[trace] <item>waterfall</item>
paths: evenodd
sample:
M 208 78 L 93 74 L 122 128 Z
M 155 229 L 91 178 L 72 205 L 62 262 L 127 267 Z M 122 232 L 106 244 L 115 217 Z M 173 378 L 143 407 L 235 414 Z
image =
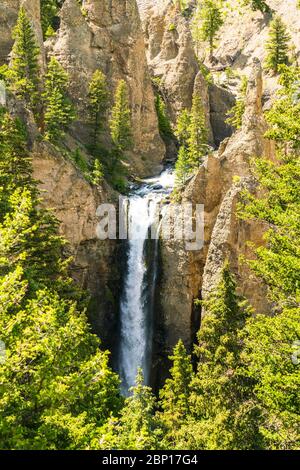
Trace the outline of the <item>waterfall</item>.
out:
M 127 264 L 124 276 L 120 304 L 120 331 L 118 368 L 122 383 L 122 393 L 127 396 L 129 388 L 134 385 L 138 368 L 142 368 L 144 376 L 145 383 L 149 384 L 151 368 L 151 364 L 153 333 L 153 314 L 155 286 L 157 277 L 158 245 L 158 235 L 154 242 L 153 259 L 148 268 L 146 261 L 145 245 L 149 235 L 150 228 L 155 221 L 157 203 L 161 201 L 165 196 L 171 192 L 173 185 L 173 173 L 169 170 L 165 170 L 159 177 L 145 180 L 141 186 L 133 190 L 128 202 L 128 229 Z M 150 274 L 147 269 L 151 269 Z

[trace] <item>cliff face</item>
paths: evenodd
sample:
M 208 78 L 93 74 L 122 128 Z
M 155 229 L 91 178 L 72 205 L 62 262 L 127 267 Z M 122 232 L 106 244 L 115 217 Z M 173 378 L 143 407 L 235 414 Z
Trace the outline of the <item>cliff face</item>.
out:
M 193 89 L 196 76 L 199 70 L 192 42 L 190 30 L 187 22 L 177 9 L 172 1 L 165 0 L 157 2 L 153 2 L 150 0 L 138 0 L 138 4 L 141 14 L 147 50 L 147 57 L 149 66 L 153 75 L 160 78 L 167 95 L 167 100 L 172 118 L 175 118 L 179 110 L 191 107 Z
M 189 23 L 172 0 L 137 0 L 141 16 L 146 46 L 148 63 L 152 75 L 159 79 L 162 92 L 166 102 L 171 120 L 175 124 L 179 111 L 185 108 L 191 108 L 193 92 L 195 89 L 202 98 L 206 115 L 206 120 L 210 144 L 217 144 L 226 137 L 232 135 L 232 128 L 225 123 L 228 111 L 233 105 L 235 101 L 234 97 L 230 91 L 216 85 L 209 85 L 202 75 L 195 53 Z
M 257 57 L 263 63 L 265 56 L 265 44 L 268 37 L 268 28 L 272 15 L 267 13 L 263 14 L 259 11 L 254 11 L 249 7 L 242 6 L 238 0 L 230 0 L 228 3 L 229 9 L 226 17 L 226 21 L 220 31 L 218 47 L 214 53 L 216 60 L 222 64 L 231 66 L 244 72 L 250 71 L 253 57 Z M 297 2 L 293 0 L 267 0 L 267 3 L 274 12 L 280 16 L 287 27 L 293 43 L 295 47 L 296 54 L 299 59 L 300 49 L 299 37 L 300 29 L 300 12 L 297 6 Z
M 129 158 L 130 172 L 142 175 L 152 174 L 160 170 L 165 149 L 159 135 L 157 119 L 154 104 L 154 96 L 146 61 L 144 42 L 139 16 L 135 0 L 98 0 L 85 0 L 81 10 L 77 0 L 66 0 L 61 11 L 61 23 L 55 37 L 46 42 L 46 51 L 53 53 L 57 56 L 70 75 L 70 95 L 76 105 L 78 118 L 70 134 L 66 136 L 65 144 L 71 151 L 79 147 L 84 155 L 82 144 L 88 142 L 89 131 L 86 121 L 86 109 L 88 82 L 96 68 L 102 69 L 107 75 L 112 94 L 118 79 L 125 79 L 129 85 L 135 148 Z M 105 345 L 110 346 L 116 330 L 116 318 L 119 276 L 116 260 L 118 246 L 116 242 L 104 242 L 97 239 L 96 234 L 97 221 L 96 210 L 100 203 L 115 200 L 117 196 L 105 183 L 100 187 L 91 185 L 67 157 L 61 152 L 49 144 L 40 142 L 39 135 L 30 114 L 22 108 L 22 103 L 15 103 L 12 99 L 8 104 L 13 114 L 22 116 L 29 129 L 29 144 L 33 158 L 34 174 L 40 183 L 45 205 L 52 208 L 59 221 L 61 221 L 60 230 L 69 242 L 67 252 L 75 259 L 71 267 L 73 276 L 84 287 L 89 289 L 93 298 L 94 309 L 91 313 L 93 325 L 100 337 L 104 338 Z M 23 4 L 32 23 L 41 52 L 42 71 L 45 64 L 45 50 L 42 37 L 39 0 L 9 0 L 0 3 L 0 63 L 8 63 L 13 42 L 12 31 L 17 19 L 19 7 Z
M 28 15 L 31 19 L 33 23 L 36 36 L 37 42 L 41 50 L 41 62 L 44 67 L 43 40 L 40 18 L 40 0 L 3 0 L 0 4 L 0 46 L 1 44 L 0 53 L 0 65 L 7 62 L 13 45 L 12 32 L 17 19 L 19 9 L 22 5 L 25 8 Z
M 119 79 L 125 79 L 129 87 L 135 148 L 129 157 L 129 162 L 132 172 L 142 176 L 150 175 L 160 170 L 165 151 L 163 143 L 159 135 L 157 118 L 154 103 L 154 96 L 146 61 L 144 42 L 139 16 L 135 0 L 124 1 L 120 0 L 84 0 L 81 8 L 76 0 L 66 0 L 61 11 L 61 24 L 55 42 L 50 41 L 48 47 L 57 57 L 68 72 L 70 77 L 70 93 L 71 97 L 78 107 L 78 120 L 73 127 L 73 134 L 84 143 L 88 142 L 90 130 L 87 122 L 88 84 L 94 71 L 99 68 L 107 75 L 112 95 Z
M 197 174 L 188 185 L 183 196 L 183 202 L 190 202 L 194 204 L 204 204 L 204 246 L 202 250 L 188 252 L 177 242 L 162 241 L 162 274 L 160 288 L 161 309 L 165 328 L 165 340 L 168 348 L 172 348 L 180 336 L 188 346 L 200 322 L 199 313 L 194 309 L 194 298 L 205 298 L 210 290 L 215 286 L 224 262 L 227 257 L 237 277 L 240 292 L 247 297 L 258 311 L 267 311 L 268 307 L 264 286 L 249 272 L 248 268 L 239 262 L 239 255 L 251 256 L 247 241 L 263 244 L 262 234 L 265 228 L 254 222 L 249 223 L 238 219 L 235 212 L 241 189 L 246 188 L 255 192 L 255 185 L 250 173 L 249 159 L 255 156 L 265 155 L 272 158 L 274 152 L 273 145 L 263 137 L 267 127 L 262 112 L 262 72 L 260 62 L 256 59 L 253 63 L 248 87 L 245 113 L 242 128 L 221 144 L 219 151 L 209 155 Z

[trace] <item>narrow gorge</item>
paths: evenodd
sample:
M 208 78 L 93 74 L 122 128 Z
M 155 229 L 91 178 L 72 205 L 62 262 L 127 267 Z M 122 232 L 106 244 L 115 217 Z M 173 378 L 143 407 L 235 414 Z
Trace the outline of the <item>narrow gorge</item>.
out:
M 298 0 L 248 0 L 0 0 L 0 275 L 0 312 L 3 316 L 0 344 L 7 352 L 0 381 L 1 449 L 195 449 L 299 449 L 299 376 L 291 359 L 299 342 L 299 197 L 299 154 L 300 6 Z M 202 209 L 203 237 L 201 249 L 188 249 L 185 237 L 176 237 L 179 207 L 192 207 L 187 225 L 197 226 L 197 210 Z M 115 220 L 105 226 L 107 237 L 100 235 L 103 219 L 102 207 L 111 207 Z M 168 221 L 169 237 L 162 236 Z

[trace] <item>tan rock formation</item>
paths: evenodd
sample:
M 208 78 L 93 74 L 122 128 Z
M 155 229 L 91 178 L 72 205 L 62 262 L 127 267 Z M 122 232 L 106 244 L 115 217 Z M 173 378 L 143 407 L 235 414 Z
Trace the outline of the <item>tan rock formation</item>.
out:
M 166 101 L 171 120 L 175 125 L 178 112 L 182 109 L 191 107 L 193 91 L 197 90 L 202 98 L 206 114 L 207 127 L 209 132 L 209 142 L 219 145 L 220 141 L 232 134 L 232 128 L 226 124 L 227 114 L 235 102 L 234 96 L 230 91 L 216 85 L 209 86 L 203 75 L 199 70 L 199 66 L 194 49 L 189 22 L 182 14 L 172 0 L 137 0 L 141 16 L 146 44 L 148 62 L 152 75 L 160 80 L 162 93 Z
M 154 2 L 151 0 L 137 0 L 142 20 L 147 50 L 148 64 L 153 75 L 160 78 L 164 89 L 166 93 L 170 112 L 173 122 L 179 110 L 191 107 L 193 89 L 196 76 L 199 70 L 193 46 L 191 35 L 187 21 L 180 13 L 171 0 L 159 0 Z
M 14 27 L 17 19 L 19 8 L 23 5 L 29 17 L 32 21 L 38 44 L 41 50 L 41 63 L 44 68 L 43 39 L 40 18 L 40 0 L 3 0 L 0 4 L 0 65 L 8 62 L 11 49 L 13 44 L 12 33 Z
M 161 162 L 164 156 L 165 148 L 159 135 L 157 119 L 154 104 L 154 96 L 146 62 L 144 42 L 139 16 L 135 0 L 124 1 L 120 0 L 84 0 L 81 10 L 76 0 L 66 0 L 61 11 L 61 24 L 54 46 L 50 40 L 48 47 L 57 57 L 62 64 L 68 71 L 70 78 L 70 94 L 78 108 L 78 120 L 74 126 L 74 135 L 84 142 L 88 142 L 90 129 L 87 124 L 87 101 L 88 83 L 93 73 L 98 67 L 107 75 L 112 94 L 119 79 L 125 79 L 129 86 L 132 115 L 132 127 L 134 135 L 135 148 L 131 155 L 130 162 L 134 171 L 143 176 L 159 171 Z
M 204 248 L 200 251 L 187 252 L 176 242 L 162 242 L 162 274 L 160 287 L 161 309 L 165 326 L 165 336 L 167 347 L 171 349 L 180 337 L 189 345 L 194 332 L 193 321 L 198 318 L 193 305 L 194 298 L 204 298 L 218 280 L 220 271 L 226 258 L 229 258 L 233 269 L 237 276 L 240 292 L 249 299 L 254 307 L 261 311 L 268 309 L 264 286 L 249 272 L 248 268 L 239 263 L 239 255 L 251 256 L 247 241 L 262 243 L 263 230 L 261 226 L 239 220 L 235 214 L 236 203 L 242 186 L 254 190 L 249 165 L 249 159 L 254 156 L 266 155 L 271 157 L 273 153 L 272 144 L 263 138 L 266 126 L 262 113 L 261 101 L 262 91 L 262 71 L 259 61 L 255 60 L 253 66 L 248 88 L 246 109 L 242 128 L 220 146 L 219 152 L 209 155 L 197 174 L 189 184 L 183 195 L 183 201 L 189 201 L 195 204 L 204 204 L 205 217 Z M 239 183 L 234 182 L 235 176 L 241 177 Z
M 60 222 L 60 232 L 69 242 L 66 248 L 68 254 L 74 258 L 71 267 L 72 277 L 84 288 L 89 290 L 93 298 L 93 302 L 95 306 L 92 310 L 92 323 L 95 330 L 104 341 L 107 346 L 112 338 L 111 333 L 115 327 L 115 306 L 112 302 L 111 290 L 115 289 L 119 275 L 112 268 L 117 247 L 114 241 L 102 241 L 97 238 L 96 231 L 98 220 L 96 213 L 97 207 L 102 203 L 106 203 L 112 199 L 113 195 L 109 187 L 99 187 L 93 186 L 85 179 L 68 158 L 65 158 L 50 145 L 46 143 L 34 142 L 32 152 L 34 171 L 34 176 L 41 182 L 40 187 L 43 198 L 43 203 L 47 208 L 52 208 L 57 218 Z M 113 296 L 117 296 L 116 289 Z

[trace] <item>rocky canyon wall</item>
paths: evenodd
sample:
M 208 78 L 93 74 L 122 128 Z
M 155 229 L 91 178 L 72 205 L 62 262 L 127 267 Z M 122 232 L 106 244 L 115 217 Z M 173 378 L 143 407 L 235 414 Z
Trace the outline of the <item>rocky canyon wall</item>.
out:
M 174 125 L 179 112 L 185 108 L 191 109 L 193 90 L 200 94 L 204 105 L 209 139 L 210 144 L 217 145 L 225 138 L 231 135 L 233 130 L 230 126 L 226 124 L 227 114 L 235 102 L 234 96 L 230 91 L 215 84 L 209 84 L 205 79 L 199 65 L 194 48 L 190 27 L 189 20 L 184 17 L 172 0 L 137 0 L 141 16 L 146 46 L 148 63 L 152 76 L 159 80 L 161 90 L 166 102 L 170 118 Z
M 8 0 L 0 2 L 0 64 L 8 63 L 13 43 L 12 32 L 16 23 L 19 7 L 24 6 L 31 21 L 41 51 L 40 60 L 44 72 L 46 57 L 54 53 L 70 75 L 70 96 L 77 108 L 77 119 L 71 131 L 64 139 L 65 150 L 73 151 L 79 148 L 84 158 L 89 159 L 84 146 L 88 142 L 89 130 L 87 123 L 87 97 L 88 83 L 94 71 L 99 68 L 106 73 L 112 96 L 118 79 L 125 79 L 129 86 L 135 147 L 129 156 L 128 164 L 130 174 L 144 176 L 159 171 L 166 150 L 159 134 L 157 118 L 154 105 L 154 96 L 147 64 L 141 24 L 135 0 L 84 0 L 81 8 L 76 0 L 65 0 L 60 15 L 60 26 L 54 37 L 43 43 L 40 16 L 40 0 Z M 100 187 L 89 183 L 64 152 L 41 140 L 30 113 L 24 109 L 23 105 L 10 98 L 8 105 L 13 115 L 21 116 L 26 123 L 29 131 L 29 145 L 33 159 L 34 175 L 39 180 L 45 206 L 52 208 L 60 223 L 60 231 L 68 239 L 67 253 L 74 258 L 71 268 L 73 277 L 85 288 L 91 292 L 92 300 L 91 318 L 94 329 L 104 341 L 105 346 L 111 346 L 116 330 L 116 314 L 120 273 L 118 267 L 118 243 L 114 241 L 100 241 L 96 235 L 97 222 L 96 209 L 101 202 L 117 202 L 118 195 L 104 182 Z M 103 142 L 109 146 L 108 129 Z
M 262 245 L 264 228 L 255 222 L 248 222 L 238 219 L 236 212 L 236 206 L 241 190 L 247 188 L 252 192 L 256 190 L 249 163 L 252 157 L 265 155 L 272 159 L 274 152 L 273 144 L 263 137 L 266 130 L 266 125 L 262 111 L 262 71 L 260 62 L 254 59 L 247 92 L 246 108 L 242 127 L 233 136 L 222 143 L 218 151 L 208 155 L 198 172 L 188 185 L 183 195 L 182 202 L 190 202 L 204 205 L 204 248 L 198 251 L 186 251 L 183 241 L 161 241 L 162 261 L 162 273 L 160 284 L 161 321 L 165 328 L 165 342 L 164 346 L 171 349 L 181 337 L 187 346 L 191 345 L 200 322 L 200 311 L 195 308 L 194 303 L 195 298 L 205 298 L 209 292 L 216 284 L 225 259 L 229 259 L 233 271 L 236 275 L 240 293 L 244 295 L 258 312 L 268 310 L 265 288 L 239 259 L 240 255 L 251 256 L 248 241 Z
M 134 137 L 134 148 L 128 159 L 130 173 L 142 176 L 150 175 L 159 171 L 165 152 L 165 148 L 158 131 L 158 125 L 154 102 L 154 96 L 146 60 L 144 41 L 140 19 L 135 0 L 84 0 L 81 8 L 76 0 L 65 0 L 60 14 L 61 20 L 60 27 L 55 39 L 47 42 L 48 53 L 54 54 L 69 73 L 70 79 L 70 96 L 77 105 L 78 118 L 73 127 L 73 134 L 84 143 L 89 141 L 90 129 L 87 122 L 88 84 L 94 71 L 99 68 L 106 74 L 112 95 L 116 87 L 118 80 L 123 79 L 127 82 L 130 93 L 130 102 L 132 113 L 132 126 Z M 104 143 L 109 146 L 108 131 Z

